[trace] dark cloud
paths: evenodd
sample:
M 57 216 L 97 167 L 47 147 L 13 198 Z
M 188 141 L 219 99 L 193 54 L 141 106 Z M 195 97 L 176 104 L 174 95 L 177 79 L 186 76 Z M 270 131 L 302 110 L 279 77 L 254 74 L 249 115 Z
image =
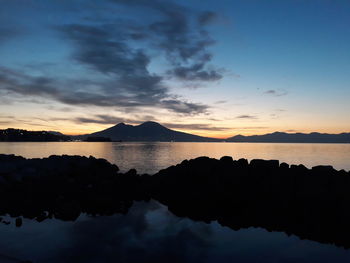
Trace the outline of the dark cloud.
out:
M 218 17 L 216 13 L 211 11 L 205 11 L 201 13 L 198 18 L 198 21 L 200 25 L 206 25 L 211 23 L 215 21 L 217 18 Z
M 11 123 L 15 122 L 18 120 L 14 117 L 16 116 L 8 115 L 1 115 L 0 113 L 0 125 L 7 125 Z
M 41 77 L 31 77 L 24 74 L 20 72 L 9 69 L 0 66 L 0 92 L 8 91 L 20 94 L 31 95 L 50 95 L 57 94 L 58 90 L 52 86 L 53 80 L 49 78 Z
M 114 31 L 107 26 L 67 25 L 60 28 L 68 38 L 76 43 L 77 47 L 73 57 L 79 62 L 89 66 L 103 74 L 108 74 L 114 81 L 102 87 L 104 92 L 113 94 L 117 92 L 120 98 L 125 98 L 124 103 L 128 101 L 133 101 L 143 104 L 147 101 L 150 103 L 154 103 L 158 100 L 166 97 L 168 90 L 162 83 L 162 77 L 149 73 L 147 67 L 151 59 L 141 50 L 131 48 L 125 41 L 120 40 L 119 35 L 112 32 Z M 89 100 L 88 96 L 86 99 Z
M 220 101 L 216 101 L 215 104 L 224 104 L 228 102 L 225 100 L 218 100 Z
M 201 104 L 186 102 L 179 99 L 172 99 L 170 94 L 168 94 L 167 89 L 159 87 L 158 92 L 156 86 L 148 89 L 143 89 L 142 82 L 146 86 L 151 84 L 146 81 L 153 82 L 146 76 L 144 80 L 142 76 L 123 76 L 123 80 L 128 79 L 118 85 L 118 83 L 108 82 L 104 82 L 100 84 L 101 88 L 97 89 L 89 90 L 84 87 L 89 81 L 81 81 L 59 82 L 55 79 L 43 77 L 34 77 L 18 72 L 1 67 L 0 70 L 0 93 L 11 93 L 25 95 L 46 97 L 66 104 L 87 106 L 91 105 L 105 107 L 117 107 L 121 108 L 134 107 L 154 107 L 163 108 L 183 114 L 193 114 L 206 113 L 208 106 Z M 140 86 L 135 85 L 140 84 Z
M 220 80 L 222 77 L 221 73 L 217 70 L 205 70 L 203 69 L 205 65 L 204 63 L 198 63 L 187 67 L 183 66 L 181 66 L 177 67 L 167 72 L 172 74 L 178 78 L 183 80 L 196 81 L 198 80 L 203 81 L 213 81 Z
M 0 94 L 9 95 L 7 93 L 48 98 L 67 104 L 72 105 L 126 108 L 149 107 L 163 108 L 183 114 L 196 114 L 207 113 L 209 106 L 186 101 L 171 93 L 165 82 L 165 76 L 150 72 L 149 68 L 152 58 L 149 50 L 163 53 L 170 63 L 165 72 L 167 77 L 171 76 L 186 81 L 208 81 L 219 80 L 222 76 L 220 71 L 209 66 L 212 57 L 207 48 L 214 43 L 205 27 L 216 14 L 210 12 L 198 13 L 170 1 L 120 0 L 110 0 L 113 6 L 122 5 L 131 10 L 127 14 L 130 18 L 111 16 L 110 10 L 99 9 L 99 15 L 93 19 L 53 27 L 56 31 L 60 32 L 63 39 L 73 44 L 73 50 L 71 57 L 74 61 L 88 68 L 91 75 L 84 77 L 78 76 L 74 79 L 58 79 L 51 75 L 34 76 L 4 68 L 0 68 Z M 153 14 L 149 19 L 145 16 L 138 20 L 133 19 L 132 15 L 135 10 L 142 10 L 146 14 Z
M 11 28 L 5 27 L 0 25 L 0 45 L 4 42 L 10 39 L 14 36 L 15 36 L 19 33 L 18 30 L 14 29 L 15 28 Z
M 14 122 L 10 120 L 6 121 L 0 121 L 0 125 L 7 125 Z
M 78 117 L 74 119 L 75 122 L 80 123 L 88 123 L 105 124 L 109 124 L 113 125 L 121 122 L 135 124 L 139 124 L 149 120 L 155 121 L 155 118 L 152 116 L 137 116 L 133 119 L 128 118 L 124 118 L 110 115 L 99 114 L 92 117 Z M 222 131 L 229 130 L 232 128 L 225 127 L 221 127 L 213 126 L 209 124 L 192 124 L 170 123 L 166 123 L 162 122 L 161 124 L 168 128 L 173 129 L 189 129 L 194 130 L 217 131 Z
M 72 112 L 73 110 L 73 108 L 65 107 L 57 107 L 50 105 L 46 107 L 48 110 L 58 111 L 65 112 Z
M 222 131 L 229 130 L 232 128 L 224 127 L 220 127 L 212 126 L 209 124 L 186 124 L 168 123 L 161 123 L 168 128 L 175 129 L 183 129 L 196 130 L 215 131 Z
M 163 100 L 161 103 L 164 107 L 178 113 L 185 114 L 194 114 L 207 113 L 207 112 L 209 108 L 207 105 L 193 103 L 181 101 L 177 99 L 172 99 L 168 100 Z
M 253 115 L 240 115 L 235 118 L 237 119 L 258 119 L 258 117 Z
M 116 32 L 113 32 L 113 27 L 106 25 L 95 25 L 71 24 L 60 27 L 60 29 L 69 39 L 74 41 L 77 46 L 76 51 L 73 56 L 77 61 L 90 66 L 103 73 L 113 73 L 119 76 L 131 75 L 148 76 L 149 74 L 147 67 L 150 61 L 149 57 L 141 50 L 135 50 L 130 48 Z
M 288 94 L 288 92 L 284 90 L 268 90 L 263 93 L 265 94 L 275 96 L 280 97 L 278 96 L 283 96 Z
M 130 34 L 134 40 L 147 38 L 158 49 L 165 52 L 166 56 L 172 67 L 168 72 L 170 75 L 180 79 L 192 81 L 213 81 L 221 79 L 222 75 L 220 71 L 213 68 L 209 69 L 208 65 L 212 57 L 207 48 L 215 43 L 205 28 L 206 25 L 213 21 L 216 17 L 216 13 L 209 11 L 198 13 L 189 10 L 184 7 L 169 1 L 149 1 L 135 0 L 131 1 L 121 0 L 113 0 L 114 3 L 123 4 L 129 6 L 149 9 L 158 13 L 161 17 L 156 21 L 148 24 L 142 27 L 139 26 L 132 29 L 138 29 Z
M 129 122 L 131 121 L 124 118 L 108 115 L 104 115 L 100 114 L 102 115 L 96 115 L 91 118 L 92 117 L 78 117 L 74 119 L 76 122 L 81 123 L 88 123 L 105 124 L 116 124 L 122 122 Z
M 133 115 L 133 118 L 126 118 L 105 114 L 98 114 L 91 117 L 78 117 L 74 119 L 75 122 L 80 123 L 86 123 L 107 124 L 116 124 L 122 122 L 127 123 L 138 124 L 142 123 L 146 121 L 156 121 L 156 117 L 149 115 L 136 115 L 138 114 Z

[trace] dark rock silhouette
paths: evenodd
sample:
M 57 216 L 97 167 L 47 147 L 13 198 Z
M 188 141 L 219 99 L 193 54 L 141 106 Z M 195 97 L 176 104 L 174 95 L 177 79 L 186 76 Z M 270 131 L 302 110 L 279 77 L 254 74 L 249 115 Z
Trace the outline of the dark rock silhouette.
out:
M 114 126 L 104 130 L 90 134 L 74 136 L 68 136 L 58 132 L 50 131 L 30 131 L 10 128 L 4 130 L 0 130 L 0 141 L 16 141 L 20 142 L 29 141 L 33 142 L 52 141 L 63 141 L 80 140 L 92 142 L 125 141 L 179 142 L 255 142 L 278 143 L 350 143 L 350 133 L 332 134 L 312 133 L 308 134 L 300 133 L 291 133 L 275 132 L 270 134 L 247 136 L 239 135 L 224 139 L 219 139 L 199 136 L 169 129 L 159 123 L 148 121 L 136 126 L 120 123 Z
M 109 164 L 106 160 L 76 156 L 52 156 L 42 159 L 26 159 L 22 157 L 10 155 L 0 155 L 0 215 L 8 214 L 16 219 L 16 226 L 22 225 L 21 217 L 34 219 L 40 222 L 52 217 L 63 220 L 74 220 L 82 213 L 93 215 L 111 215 L 115 213 L 126 213 L 134 201 L 154 199 L 165 205 L 176 215 L 206 222 L 216 221 L 235 230 L 251 227 L 261 227 L 271 231 L 282 231 L 289 235 L 293 234 L 306 239 L 350 248 L 350 212 L 348 208 L 350 203 L 350 173 L 343 170 L 338 171 L 329 166 L 317 166 L 309 169 L 302 165 L 290 165 L 274 160 L 252 160 L 249 164 L 246 159 L 234 160 L 226 155 L 219 160 L 206 157 L 201 157 L 191 160 L 185 160 L 179 164 L 160 171 L 154 175 L 138 175 L 135 169 L 122 174 L 116 165 Z
M 0 142 L 3 141 L 14 141 L 21 142 L 28 141 L 32 142 L 53 141 L 70 141 L 71 139 L 70 137 L 56 132 L 40 131 L 30 131 L 18 129 L 16 129 L 8 128 L 10 129 L 0 130 Z
M 284 143 L 350 143 L 350 133 L 332 134 L 319 133 L 315 132 L 307 134 L 303 133 L 293 133 L 275 132 L 270 134 L 247 136 L 239 135 L 232 137 L 226 139 L 227 142 L 264 142 L 277 143 L 275 142 Z
M 204 137 L 199 136 L 177 131 L 172 130 L 165 127 L 158 123 L 149 121 L 136 126 L 120 123 L 112 127 L 105 130 L 93 133 L 88 135 L 79 136 L 76 138 L 84 139 L 87 137 L 107 137 L 114 141 L 157 141 L 168 142 L 172 141 L 183 142 L 218 142 L 222 140 L 212 138 Z

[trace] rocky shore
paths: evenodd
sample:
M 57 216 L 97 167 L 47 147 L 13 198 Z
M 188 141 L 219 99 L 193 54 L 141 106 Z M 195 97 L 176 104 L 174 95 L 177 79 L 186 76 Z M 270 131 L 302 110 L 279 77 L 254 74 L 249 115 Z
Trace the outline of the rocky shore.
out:
M 74 220 L 82 213 L 93 215 L 111 215 L 117 213 L 127 213 L 134 201 L 154 199 L 167 206 L 170 211 L 176 215 L 206 222 L 217 221 L 222 225 L 236 230 L 251 227 L 260 227 L 270 231 L 281 231 L 289 235 L 293 234 L 303 239 L 335 244 L 346 248 L 350 248 L 350 172 L 342 170 L 338 171 L 329 166 L 319 166 L 309 169 L 302 165 L 291 165 L 274 160 L 253 160 L 249 162 L 244 159 L 234 160 L 230 157 L 223 157 L 219 160 L 206 157 L 201 157 L 191 160 L 186 160 L 179 164 L 160 171 L 154 175 L 138 174 L 135 169 L 122 174 L 116 165 L 111 164 L 105 160 L 92 157 L 70 156 L 52 156 L 41 159 L 28 159 L 12 155 L 0 155 L 0 215 L 10 215 L 19 228 L 22 224 L 22 217 L 42 221 L 49 218 L 65 220 Z M 6 225 L 11 222 L 3 221 Z

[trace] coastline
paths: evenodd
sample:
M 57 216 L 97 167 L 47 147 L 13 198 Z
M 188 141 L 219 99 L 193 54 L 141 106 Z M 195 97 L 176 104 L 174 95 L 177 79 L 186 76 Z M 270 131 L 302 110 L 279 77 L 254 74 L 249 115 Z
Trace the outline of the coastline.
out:
M 134 168 L 125 173 L 120 173 L 118 166 L 111 164 L 105 160 L 92 157 L 70 156 L 65 155 L 30 159 L 12 155 L 0 155 L 0 214 L 13 216 L 16 226 L 22 225 L 22 217 L 41 221 L 52 218 L 74 222 L 81 213 L 93 215 L 111 215 L 117 213 L 126 214 L 134 201 L 148 201 L 153 199 L 167 206 L 172 213 L 178 216 L 206 222 L 216 221 L 220 224 L 236 230 L 251 227 L 259 227 L 272 231 L 283 232 L 323 243 L 329 243 L 350 249 L 350 213 L 347 208 L 350 203 L 350 172 L 342 170 L 338 171 L 329 166 L 317 166 L 309 169 L 302 165 L 290 165 L 274 160 L 253 160 L 249 162 L 245 159 L 234 160 L 228 156 L 217 159 L 202 157 L 191 160 L 185 160 L 179 164 L 166 168 L 152 175 L 145 174 L 139 175 Z

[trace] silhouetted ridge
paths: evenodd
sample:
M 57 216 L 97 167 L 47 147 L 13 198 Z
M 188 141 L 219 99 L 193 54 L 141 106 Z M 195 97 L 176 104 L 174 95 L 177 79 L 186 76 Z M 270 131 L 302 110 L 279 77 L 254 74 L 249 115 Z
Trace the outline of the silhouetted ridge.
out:
M 291 133 L 275 132 L 270 134 L 258 135 L 246 136 L 240 135 L 234 136 L 226 139 L 227 142 L 269 142 L 274 143 L 278 142 L 283 143 L 350 143 L 350 133 L 332 134 L 325 134 L 314 132 L 309 134 L 301 133 Z
M 16 129 L 8 128 L 10 129 L 0 130 L 0 141 L 15 141 L 19 142 L 28 141 L 34 142 L 47 141 L 67 141 L 71 140 L 71 138 L 58 132 L 46 131 L 29 131 L 20 129 Z
M 136 126 L 120 123 L 114 126 L 104 130 L 87 135 L 82 136 L 78 137 L 84 139 L 87 137 L 104 137 L 109 138 L 114 141 L 156 141 L 169 142 L 173 141 L 182 142 L 208 142 L 221 141 L 218 139 L 203 137 L 182 132 L 172 130 L 167 128 L 156 122 L 148 121 Z
M 143 127 L 154 128 L 158 128 L 167 129 L 167 128 L 156 122 L 150 121 L 146 121 L 148 122 L 145 122 L 135 127 Z

